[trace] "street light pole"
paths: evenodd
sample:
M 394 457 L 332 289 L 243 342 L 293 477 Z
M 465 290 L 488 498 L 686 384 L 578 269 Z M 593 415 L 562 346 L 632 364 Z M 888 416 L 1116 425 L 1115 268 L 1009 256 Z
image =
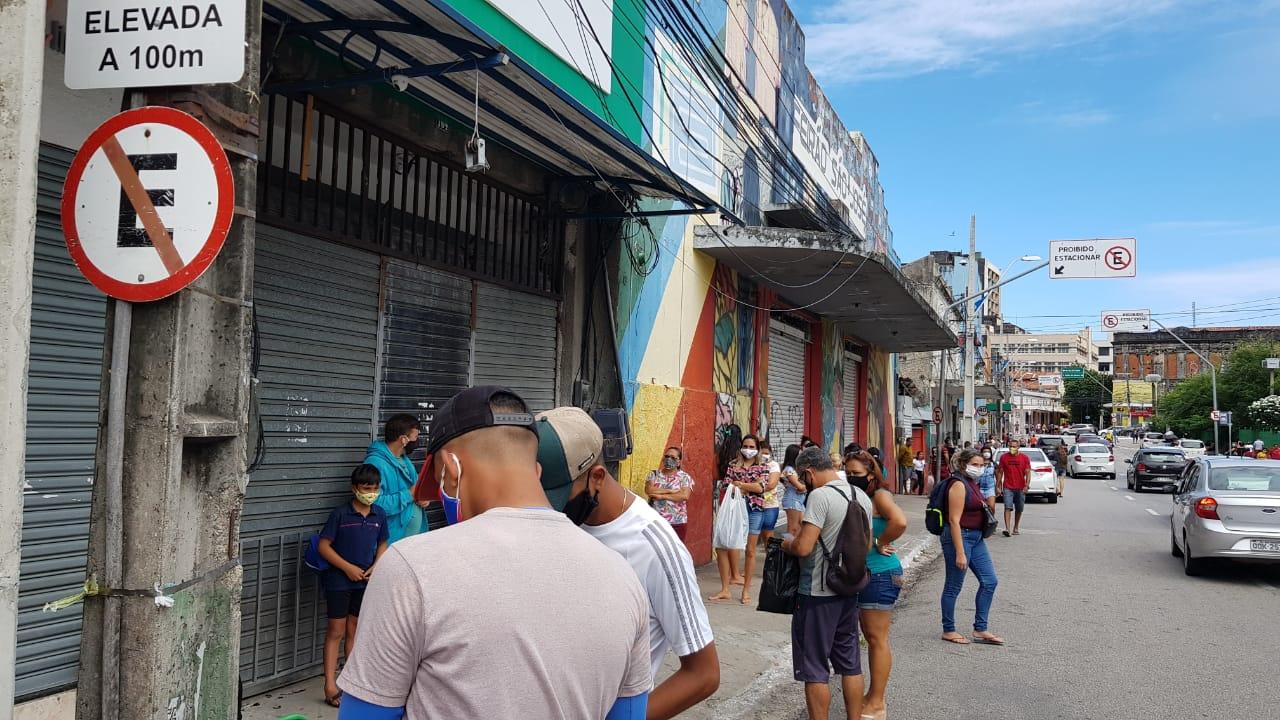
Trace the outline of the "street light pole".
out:
M 1201 359 L 1204 363 L 1208 365 L 1211 373 L 1212 408 L 1216 417 L 1219 411 L 1216 381 L 1216 368 L 1209 358 L 1188 344 L 1181 338 L 1170 330 L 1158 320 L 1152 318 L 1152 322 L 1156 324 L 1191 352 Z M 1217 420 L 1213 420 L 1214 442 L 1214 453 L 1219 454 L 1219 426 Z
M 971 297 L 975 294 L 977 277 L 976 238 L 976 215 L 971 215 L 967 287 L 964 301 L 964 321 L 965 325 L 964 386 L 962 441 L 974 441 L 976 437 L 975 386 L 974 374 L 975 356 L 975 337 Z

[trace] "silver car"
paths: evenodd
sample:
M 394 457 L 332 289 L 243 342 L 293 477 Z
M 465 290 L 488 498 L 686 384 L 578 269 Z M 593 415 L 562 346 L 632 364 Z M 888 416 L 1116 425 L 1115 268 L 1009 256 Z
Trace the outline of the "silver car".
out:
M 1190 462 L 1176 485 L 1171 516 L 1171 549 L 1173 556 L 1182 558 L 1186 575 L 1200 575 L 1212 559 L 1231 559 L 1280 563 L 1280 461 L 1216 456 L 1203 456 Z

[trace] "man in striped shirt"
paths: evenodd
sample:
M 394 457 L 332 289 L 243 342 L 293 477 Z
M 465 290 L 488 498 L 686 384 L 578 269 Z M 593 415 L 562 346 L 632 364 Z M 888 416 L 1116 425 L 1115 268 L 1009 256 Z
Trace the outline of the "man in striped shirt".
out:
M 603 464 L 603 432 L 586 412 L 576 407 L 560 407 L 537 416 L 542 484 L 552 506 L 565 512 L 569 519 L 628 561 L 640 579 L 650 602 L 649 620 L 652 670 L 656 686 L 649 696 L 647 720 L 671 718 L 714 694 L 719 684 L 719 664 L 711 629 L 689 552 L 666 521 L 641 498 L 620 485 Z M 669 649 L 679 657 L 680 667 L 672 676 L 658 683 L 657 675 Z

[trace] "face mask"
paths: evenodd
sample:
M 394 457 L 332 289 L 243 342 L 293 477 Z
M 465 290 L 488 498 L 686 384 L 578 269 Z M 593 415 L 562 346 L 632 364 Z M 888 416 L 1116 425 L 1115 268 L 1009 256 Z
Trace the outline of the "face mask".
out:
M 1014 455 L 1018 454 L 1020 450 L 1018 447 L 1012 447 L 1009 452 Z
M 869 487 L 869 477 L 866 475 L 855 475 L 847 474 L 846 476 L 849 483 L 854 486 L 866 492 Z
M 967 465 L 965 469 L 966 474 L 973 479 L 978 479 L 984 474 L 984 468 L 970 465 Z
M 450 453 L 458 473 L 458 498 L 450 497 L 445 489 L 444 480 L 445 475 L 443 466 L 441 471 L 440 486 L 440 492 L 447 525 L 451 525 L 456 524 L 459 520 L 462 470 L 460 462 L 456 455 Z
M 356 491 L 354 494 L 355 498 L 360 502 L 367 505 L 373 505 L 381 493 L 379 491 L 365 492 Z
M 677 458 L 666 456 L 663 461 L 663 467 L 668 470 L 672 470 L 677 469 L 679 465 L 679 461 Z
M 754 458 L 758 455 L 758 450 L 754 448 L 748 448 L 744 447 L 740 451 L 743 457 L 749 460 Z
M 563 512 L 573 524 L 579 526 L 583 525 L 598 506 L 598 493 L 591 495 L 589 488 L 571 499 L 565 505 Z
M 987 452 L 985 452 L 981 455 L 985 458 L 983 459 L 988 459 L 991 457 L 991 453 Z
M 403 446 L 405 454 L 410 454 L 418 448 L 419 442 L 418 440 L 414 440 L 410 441 L 406 441 Z
M 767 463 L 771 461 L 771 456 L 767 454 L 760 456 L 763 463 Z

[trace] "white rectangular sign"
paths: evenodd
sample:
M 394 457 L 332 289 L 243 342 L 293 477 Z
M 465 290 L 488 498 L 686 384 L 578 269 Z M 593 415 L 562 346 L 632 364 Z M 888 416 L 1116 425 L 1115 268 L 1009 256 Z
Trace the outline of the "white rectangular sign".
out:
M 1280 358 L 1266 358 L 1264 361 L 1264 367 L 1267 369 L 1280 369 Z
M 245 38 L 245 0 L 190 0 L 183 2 L 168 0 L 68 0 L 64 83 L 71 89 L 87 89 L 230 83 L 238 82 L 244 74 Z
M 1038 384 L 1042 386 L 1056 386 L 1061 385 L 1061 378 L 1057 375 L 1040 375 L 1038 378 Z
M 1115 239 L 1066 240 L 1050 242 L 1048 268 L 1051 279 L 1136 277 L 1136 240 L 1132 238 Z
M 1110 332 L 1148 332 L 1151 328 L 1150 310 L 1114 310 L 1102 312 L 1101 325 L 1103 331 Z

